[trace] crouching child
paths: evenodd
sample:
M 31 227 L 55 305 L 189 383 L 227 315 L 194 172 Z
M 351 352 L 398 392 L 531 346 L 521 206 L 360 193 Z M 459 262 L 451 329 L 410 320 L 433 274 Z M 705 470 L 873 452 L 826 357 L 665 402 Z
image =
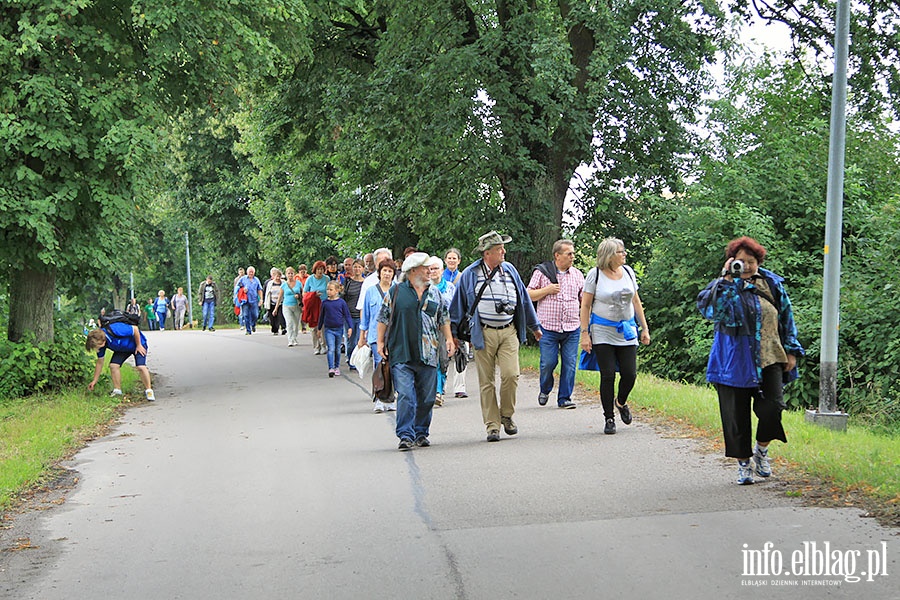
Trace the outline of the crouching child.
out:
M 92 391 L 98 381 L 103 369 L 106 349 L 113 350 L 113 355 L 110 361 L 110 375 L 114 388 L 111 395 L 116 396 L 122 396 L 121 383 L 121 373 L 120 368 L 127 358 L 133 355 L 138 373 L 145 390 L 145 396 L 148 401 L 154 401 L 155 397 L 152 388 L 149 370 L 146 365 L 147 343 L 146 339 L 137 326 L 122 322 L 108 323 L 102 328 L 90 331 L 87 337 L 86 347 L 89 352 L 97 351 L 97 360 L 93 378 L 87 387 Z

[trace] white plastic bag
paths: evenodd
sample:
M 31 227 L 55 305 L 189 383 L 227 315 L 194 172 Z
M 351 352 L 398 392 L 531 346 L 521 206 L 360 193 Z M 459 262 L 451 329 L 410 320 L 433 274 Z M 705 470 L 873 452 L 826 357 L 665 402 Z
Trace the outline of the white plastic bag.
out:
M 366 376 L 371 374 L 372 364 L 372 357 L 371 348 L 367 345 L 357 346 L 353 351 L 350 358 L 350 364 L 356 368 L 360 378 L 365 378 Z

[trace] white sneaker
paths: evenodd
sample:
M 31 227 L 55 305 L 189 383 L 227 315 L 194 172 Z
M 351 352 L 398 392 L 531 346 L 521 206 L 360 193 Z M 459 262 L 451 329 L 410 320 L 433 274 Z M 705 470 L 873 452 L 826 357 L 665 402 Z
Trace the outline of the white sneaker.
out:
M 110 397 L 123 396 L 123 393 L 121 389 L 113 389 L 111 393 L 110 392 Z
M 155 397 L 154 392 L 152 389 L 147 389 L 146 391 L 145 389 L 146 400 L 149 401 L 155 401 Z
M 387 411 L 396 411 L 396 403 L 394 402 L 389 402 L 391 403 L 386 403 L 384 404 L 386 412 Z
M 755 473 L 759 476 L 764 478 L 771 476 L 772 472 L 770 461 L 767 454 L 767 448 L 764 452 L 761 448 L 757 447 L 754 451 L 753 457 L 752 457 L 755 464 Z
M 754 483 L 751 465 L 749 460 L 744 461 L 738 460 L 738 467 L 739 465 L 737 483 L 740 485 L 750 485 Z
M 375 402 L 374 411 L 376 413 L 383 413 L 385 410 L 385 406 L 380 400 L 376 400 Z

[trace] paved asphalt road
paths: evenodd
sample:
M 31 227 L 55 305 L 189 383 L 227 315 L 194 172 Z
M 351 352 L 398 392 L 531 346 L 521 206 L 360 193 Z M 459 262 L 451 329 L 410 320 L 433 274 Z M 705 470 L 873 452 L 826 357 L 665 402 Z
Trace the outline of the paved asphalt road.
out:
M 603 436 L 601 413 L 595 402 L 569 411 L 537 406 L 534 377 L 523 378 L 519 389 L 518 435 L 494 444 L 485 443 L 473 371 L 469 375 L 470 399 L 449 401 L 434 413 L 431 448 L 398 453 L 392 414 L 375 415 L 356 374 L 328 380 L 324 357 L 312 355 L 308 335 L 296 349 L 262 329 L 251 337 L 236 331 L 149 332 L 151 369 L 157 374 L 157 403 L 133 406 L 109 435 L 92 443 L 70 462 L 79 482 L 61 505 L 16 517 L 16 527 L 0 533 L 3 549 L 27 542 L 31 549 L 0 553 L 0 597 L 20 599 L 297 599 L 712 598 L 900 598 L 900 547 L 896 530 L 884 529 L 855 510 L 806 508 L 777 491 L 776 481 L 748 487 L 735 486 L 732 463 L 702 452 L 691 440 L 665 438 L 638 419 L 614 436 Z M 780 576 L 763 575 L 761 563 L 782 571 Z

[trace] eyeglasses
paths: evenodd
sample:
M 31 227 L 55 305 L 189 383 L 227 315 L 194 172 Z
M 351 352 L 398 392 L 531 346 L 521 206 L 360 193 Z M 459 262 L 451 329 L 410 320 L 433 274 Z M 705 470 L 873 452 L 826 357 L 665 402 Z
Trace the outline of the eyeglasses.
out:
M 625 255 L 627 254 L 627 251 L 625 250 L 620 250 L 615 252 L 618 254 Z

